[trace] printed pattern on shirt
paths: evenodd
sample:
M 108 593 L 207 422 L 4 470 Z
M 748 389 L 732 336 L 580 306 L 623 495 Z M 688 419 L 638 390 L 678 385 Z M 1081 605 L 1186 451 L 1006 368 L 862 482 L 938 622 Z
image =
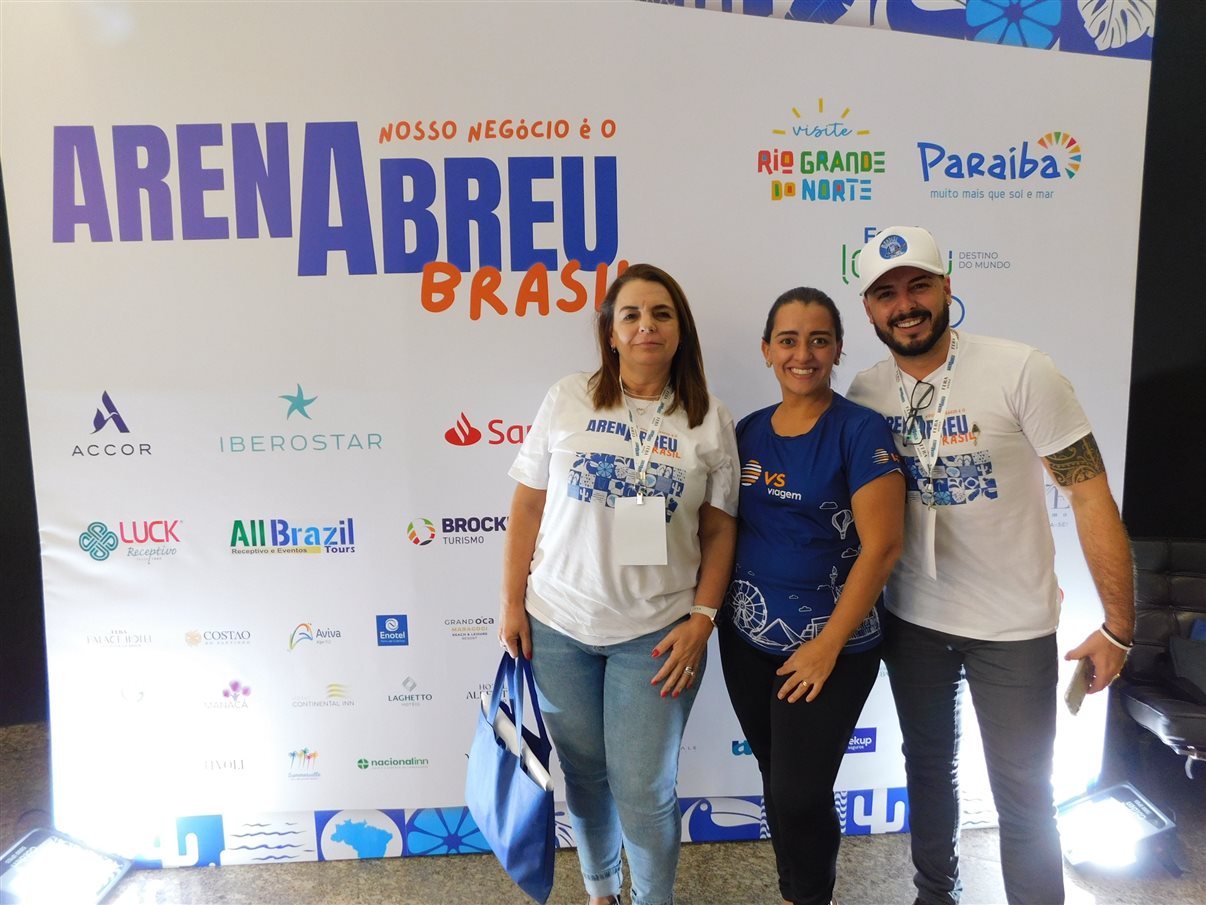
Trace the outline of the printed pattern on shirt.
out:
M 923 474 L 919 459 L 915 457 L 906 457 L 906 476 L 908 501 L 945 506 L 962 505 L 978 499 L 996 500 L 998 496 L 997 482 L 993 474 L 993 466 L 990 453 L 984 449 L 971 452 L 939 457 L 931 480 Z
M 636 497 L 638 476 L 632 457 L 595 452 L 591 453 L 578 452 L 575 456 L 568 478 L 567 493 L 570 498 L 587 503 L 600 503 L 614 509 L 616 497 Z M 663 496 L 666 501 L 666 520 L 668 524 L 678 507 L 685 490 L 686 470 L 662 463 L 650 462 L 646 472 L 647 496 Z

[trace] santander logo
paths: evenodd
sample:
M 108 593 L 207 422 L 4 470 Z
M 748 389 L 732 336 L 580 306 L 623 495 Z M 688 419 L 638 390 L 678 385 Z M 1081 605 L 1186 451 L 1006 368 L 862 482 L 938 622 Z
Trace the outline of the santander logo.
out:
M 463 411 L 455 425 L 444 433 L 445 439 L 451 444 L 457 446 L 468 446 L 477 443 L 482 437 L 480 430 L 473 426 L 465 414 Z

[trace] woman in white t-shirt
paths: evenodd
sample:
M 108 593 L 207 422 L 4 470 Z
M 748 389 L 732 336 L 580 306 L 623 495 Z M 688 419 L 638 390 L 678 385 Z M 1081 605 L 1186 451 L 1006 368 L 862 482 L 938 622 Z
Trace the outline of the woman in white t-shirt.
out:
M 618 902 L 622 882 L 621 845 L 630 863 L 633 905 L 671 904 L 681 836 L 681 819 L 675 788 L 682 733 L 704 670 L 708 638 L 725 592 L 733 560 L 738 470 L 733 420 L 726 407 L 708 394 L 696 328 L 685 296 L 674 278 L 650 264 L 635 264 L 611 285 L 596 319 L 601 362 L 594 375 L 575 374 L 550 388 L 509 475 L 518 481 L 507 529 L 499 639 L 510 653 L 531 658 L 540 704 L 565 776 L 567 805 L 590 905 Z

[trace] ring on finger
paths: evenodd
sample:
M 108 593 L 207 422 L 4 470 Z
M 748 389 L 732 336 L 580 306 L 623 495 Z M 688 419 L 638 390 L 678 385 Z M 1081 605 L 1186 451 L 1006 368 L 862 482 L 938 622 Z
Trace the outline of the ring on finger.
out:
M 695 668 L 691 666 L 685 666 L 684 669 L 684 674 L 689 677 L 693 677 L 696 672 Z

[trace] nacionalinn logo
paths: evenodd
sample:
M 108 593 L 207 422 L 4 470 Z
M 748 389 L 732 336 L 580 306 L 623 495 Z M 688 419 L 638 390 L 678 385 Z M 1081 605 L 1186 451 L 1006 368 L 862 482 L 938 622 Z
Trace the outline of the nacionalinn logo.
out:
M 922 180 L 927 183 L 939 176 L 969 185 L 967 190 L 948 189 L 931 191 L 931 198 L 1045 199 L 1053 196 L 1055 183 L 1074 179 L 1082 165 L 1083 154 L 1081 144 L 1068 132 L 1055 131 L 1002 148 L 971 149 L 963 147 L 950 149 L 941 143 L 930 141 L 917 141 Z M 1003 183 L 1030 182 L 1025 188 L 1005 189 Z
M 127 557 L 135 557 L 146 563 L 176 555 L 178 550 L 175 545 L 181 541 L 177 532 L 180 523 L 179 519 L 119 521 L 116 533 L 105 522 L 93 521 L 78 537 L 78 546 L 95 561 L 105 561 L 125 544 Z
M 886 173 L 886 151 L 873 145 L 870 128 L 860 127 L 850 118 L 851 108 L 835 105 L 827 111 L 825 98 L 817 98 L 814 111 L 809 104 L 803 113 L 799 107 L 793 106 L 786 126 L 771 128 L 775 146 L 760 148 L 756 154 L 756 174 L 768 177 L 766 184 L 771 201 L 790 199 L 811 202 L 856 202 L 873 200 L 874 177 Z
M 382 434 L 377 431 L 328 429 L 322 432 L 276 432 L 226 435 L 219 436 L 219 452 L 224 453 L 265 453 L 269 454 L 367 452 L 382 449 Z M 283 401 L 283 420 L 296 428 L 314 419 L 309 409 L 319 401 L 319 395 L 307 395 L 300 382 L 293 393 L 278 394 L 277 399 Z
M 356 552 L 354 518 L 349 516 L 334 523 L 322 524 L 298 524 L 282 518 L 234 520 L 229 547 L 232 554 L 314 553 L 352 554 Z
M 146 443 L 134 443 L 126 441 L 116 442 L 89 443 L 74 446 L 71 456 L 103 457 L 133 456 L 151 455 L 151 445 Z M 95 435 L 103 431 L 110 434 L 129 434 L 131 430 L 107 391 L 102 391 L 100 406 L 96 408 L 92 423 L 93 429 L 90 434 Z
M 488 445 L 521 445 L 532 425 L 508 424 L 504 419 L 497 418 L 487 421 Z M 470 420 L 463 410 L 453 426 L 444 432 L 444 438 L 449 444 L 460 447 L 472 446 L 483 438 L 482 432 Z

